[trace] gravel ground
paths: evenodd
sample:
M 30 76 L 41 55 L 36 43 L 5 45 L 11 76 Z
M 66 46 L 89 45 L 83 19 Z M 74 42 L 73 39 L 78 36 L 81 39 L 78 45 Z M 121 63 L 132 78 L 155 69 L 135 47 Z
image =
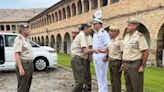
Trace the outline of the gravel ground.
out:
M 55 68 L 57 69 L 53 69 L 47 70 L 43 72 L 34 72 L 33 77 L 33 79 L 30 92 L 71 92 L 72 89 L 74 84 L 74 81 L 73 77 L 72 72 L 59 68 Z M 17 85 L 17 81 L 15 72 L 11 72 L 12 71 L 8 72 L 0 72 L 0 92 L 16 92 Z M 93 89 L 92 87 L 93 91 L 91 92 L 97 92 L 97 85 L 96 81 L 93 81 Z

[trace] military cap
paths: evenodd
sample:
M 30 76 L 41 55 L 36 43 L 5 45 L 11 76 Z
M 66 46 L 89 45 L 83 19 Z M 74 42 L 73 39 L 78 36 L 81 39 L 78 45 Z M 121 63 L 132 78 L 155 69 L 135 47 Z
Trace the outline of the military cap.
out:
M 109 29 L 109 31 L 115 32 L 119 32 L 119 28 L 116 26 L 110 26 Z
M 127 21 L 127 22 L 131 24 L 137 24 L 137 26 L 140 22 L 136 19 L 132 18 Z
M 110 27 L 108 24 L 104 29 L 107 31 L 109 31 Z
M 102 19 L 98 18 L 94 18 L 93 20 L 93 24 L 99 23 L 103 24 L 103 23 Z
M 29 25 L 27 24 L 23 24 L 18 26 L 19 32 L 23 31 L 25 28 L 29 28 Z

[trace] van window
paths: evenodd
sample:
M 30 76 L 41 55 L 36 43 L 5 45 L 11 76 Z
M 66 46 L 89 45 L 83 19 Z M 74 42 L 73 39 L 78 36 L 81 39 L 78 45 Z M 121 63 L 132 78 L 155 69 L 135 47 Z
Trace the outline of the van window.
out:
M 38 45 L 30 40 L 29 41 L 32 47 L 40 47 Z
M 17 36 L 18 35 L 5 35 L 5 42 L 6 42 L 5 46 L 8 47 L 13 47 L 13 45 L 14 41 Z
M 4 45 L 4 40 L 3 36 L 0 35 L 0 64 L 4 64 L 5 62 L 5 58 Z

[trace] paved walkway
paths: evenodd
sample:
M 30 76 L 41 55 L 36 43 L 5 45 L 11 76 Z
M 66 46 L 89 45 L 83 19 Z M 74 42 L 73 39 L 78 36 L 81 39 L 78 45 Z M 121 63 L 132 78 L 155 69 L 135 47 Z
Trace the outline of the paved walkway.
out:
M 73 77 L 72 72 L 59 68 L 57 68 L 53 70 L 47 70 L 43 72 L 35 72 L 33 75 L 33 79 L 30 92 L 71 92 L 71 91 L 73 87 L 74 81 Z M 0 92 L 16 92 L 17 82 L 16 76 L 15 72 L 0 72 Z M 94 82 L 93 85 L 93 89 L 92 87 L 93 91 L 91 92 L 97 92 L 97 85 L 95 81 L 92 82 Z

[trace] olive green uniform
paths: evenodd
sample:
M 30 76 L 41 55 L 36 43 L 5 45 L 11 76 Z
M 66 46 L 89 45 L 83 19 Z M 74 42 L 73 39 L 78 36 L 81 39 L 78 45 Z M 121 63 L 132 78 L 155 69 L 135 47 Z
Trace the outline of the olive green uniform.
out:
M 120 71 L 122 63 L 122 56 L 121 58 L 122 52 L 122 39 L 118 37 L 114 39 L 111 39 L 108 45 L 108 51 L 109 51 L 108 53 L 109 61 L 110 77 L 112 88 L 112 92 L 121 92 L 121 76 L 122 72 Z
M 90 64 L 92 56 L 91 54 L 92 53 L 88 54 L 87 60 L 85 66 L 86 64 L 85 68 L 86 66 L 86 84 L 87 90 L 90 90 L 91 91 L 92 84 L 91 86 L 92 82 L 91 80 L 93 79 L 91 77 Z M 90 48 L 92 48 L 92 37 L 90 35 L 87 37 L 87 41 Z
M 21 57 L 21 61 L 23 68 L 25 72 L 25 75 L 24 76 L 20 76 L 19 70 L 17 64 L 16 67 L 16 76 L 17 74 L 18 83 L 17 92 L 29 92 L 32 80 L 33 67 L 32 58 L 32 49 L 31 44 L 30 44 L 28 39 L 26 39 L 21 35 L 20 35 L 15 39 L 14 44 L 14 51 L 20 53 Z
M 143 84 L 144 82 L 143 73 L 139 73 L 138 70 L 139 68 L 142 64 L 143 52 L 141 52 L 148 49 L 148 46 L 145 38 L 144 35 L 136 30 L 131 36 L 128 32 L 126 35 L 125 35 L 123 43 L 123 60 L 125 64 L 124 67 L 124 72 L 126 87 L 126 92 L 143 92 Z
M 81 92 L 85 90 L 86 90 L 86 71 L 87 73 L 86 67 L 86 63 L 88 55 L 84 55 L 82 48 L 86 48 L 90 47 L 88 45 L 88 40 L 87 42 L 88 37 L 85 35 L 83 31 L 81 31 L 76 37 L 73 41 L 71 45 L 71 54 L 72 58 L 71 61 L 71 65 L 73 72 L 74 77 L 76 84 L 74 87 L 72 92 Z

